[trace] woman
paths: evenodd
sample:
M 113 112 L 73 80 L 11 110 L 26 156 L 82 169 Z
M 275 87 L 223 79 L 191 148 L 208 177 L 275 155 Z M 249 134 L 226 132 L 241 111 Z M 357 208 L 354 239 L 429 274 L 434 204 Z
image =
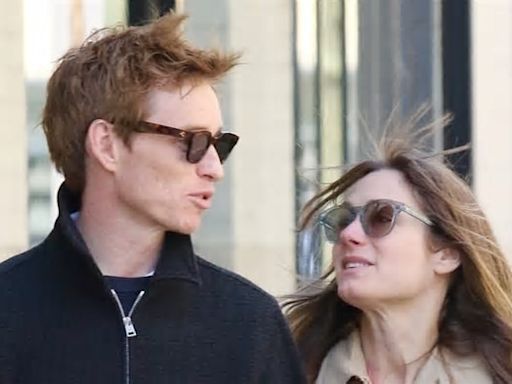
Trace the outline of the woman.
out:
M 354 166 L 307 204 L 302 228 L 315 223 L 322 225 L 328 241 L 333 243 L 331 268 L 320 280 L 287 301 L 285 307 L 291 327 L 305 362 L 310 383 L 437 383 L 441 384 L 456 383 L 512 383 L 512 274 L 506 259 L 496 242 L 488 222 L 469 187 L 438 157 L 415 148 L 403 136 L 383 140 L 380 159 L 363 161 Z

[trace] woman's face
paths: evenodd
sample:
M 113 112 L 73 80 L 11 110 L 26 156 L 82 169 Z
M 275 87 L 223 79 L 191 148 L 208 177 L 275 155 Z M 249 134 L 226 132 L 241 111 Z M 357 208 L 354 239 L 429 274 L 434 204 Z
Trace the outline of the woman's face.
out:
M 434 254 L 429 247 L 428 238 L 429 226 L 403 211 L 396 216 L 395 224 L 391 232 L 380 238 L 370 237 L 365 233 L 359 216 L 340 232 L 338 241 L 333 247 L 333 260 L 338 288 L 338 295 L 346 302 L 361 309 L 375 309 L 384 304 L 399 303 L 416 298 L 429 291 L 436 278 Z M 373 172 L 359 180 L 347 191 L 345 201 L 356 207 L 363 206 L 369 201 L 379 199 L 387 199 L 403 203 L 417 212 L 423 213 L 414 195 L 411 188 L 401 173 L 395 170 L 386 169 Z

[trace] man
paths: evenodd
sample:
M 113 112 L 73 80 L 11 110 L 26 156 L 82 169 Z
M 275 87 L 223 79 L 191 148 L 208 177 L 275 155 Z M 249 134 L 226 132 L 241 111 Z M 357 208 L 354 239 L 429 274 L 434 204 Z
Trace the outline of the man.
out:
M 66 179 L 58 193 L 59 216 L 52 232 L 40 245 L 0 265 L 0 383 L 82 383 L 93 384 L 134 383 L 303 383 L 302 370 L 286 324 L 274 299 L 244 279 L 211 264 L 195 255 L 189 236 L 198 228 L 204 211 L 210 207 L 216 182 L 223 177 L 223 163 L 239 139 L 235 134 L 222 132 L 222 121 L 217 98 L 212 86 L 236 64 L 237 56 L 196 49 L 184 41 L 180 33 L 183 17 L 169 14 L 144 27 L 108 29 L 96 33 L 80 48 L 69 51 L 60 61 L 48 84 L 43 124 L 52 159 Z

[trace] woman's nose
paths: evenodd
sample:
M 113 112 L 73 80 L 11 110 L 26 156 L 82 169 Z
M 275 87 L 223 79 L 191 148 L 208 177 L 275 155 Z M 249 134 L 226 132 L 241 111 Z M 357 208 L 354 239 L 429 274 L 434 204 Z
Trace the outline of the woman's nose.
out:
M 366 242 L 367 236 L 362 225 L 359 214 L 357 217 L 339 233 L 339 239 L 341 243 L 345 245 L 349 245 L 360 244 Z

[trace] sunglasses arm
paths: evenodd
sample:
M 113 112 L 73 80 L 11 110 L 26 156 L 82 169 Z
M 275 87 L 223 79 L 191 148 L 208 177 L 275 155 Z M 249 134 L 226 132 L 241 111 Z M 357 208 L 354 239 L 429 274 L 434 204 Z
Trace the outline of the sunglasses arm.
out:
M 429 226 L 433 226 L 434 224 L 428 217 L 420 213 L 415 211 L 408 207 L 404 205 L 402 208 L 403 211 L 419 220 L 425 224 Z

